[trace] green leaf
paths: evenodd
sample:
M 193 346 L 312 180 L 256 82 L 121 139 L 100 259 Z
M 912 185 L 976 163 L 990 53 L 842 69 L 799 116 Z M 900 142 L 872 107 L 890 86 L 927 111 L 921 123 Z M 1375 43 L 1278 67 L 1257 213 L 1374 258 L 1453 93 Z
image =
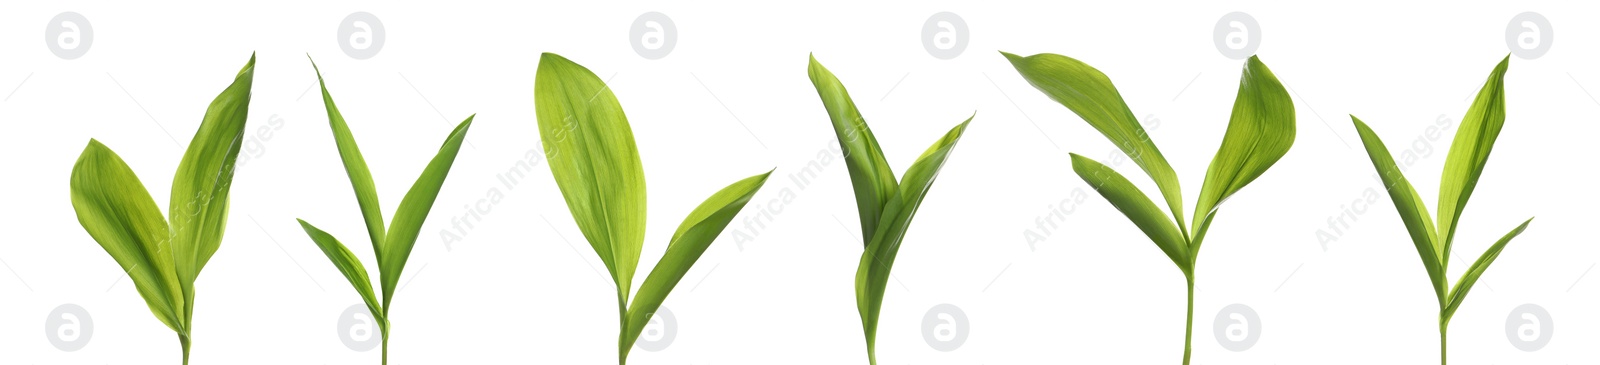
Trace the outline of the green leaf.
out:
M 1502 237 L 1486 251 L 1477 260 L 1459 280 L 1450 292 L 1448 304 L 1442 311 L 1441 320 L 1448 321 L 1454 314 L 1469 291 L 1487 269 L 1490 264 L 1497 258 L 1507 243 L 1524 231 L 1532 220 L 1532 217 Z
M 808 74 L 830 117 L 850 175 L 856 197 L 864 245 L 869 243 L 883 212 L 883 208 L 898 190 L 897 181 L 874 136 L 857 109 L 843 84 L 813 57 L 809 61 Z
M 1039 54 L 1027 57 L 1001 52 L 1028 82 L 1054 100 L 1070 109 L 1110 140 L 1146 172 L 1157 184 L 1176 222 L 1183 222 L 1183 202 L 1178 178 L 1172 168 L 1129 109 L 1110 79 L 1100 71 L 1076 59 L 1056 54 Z M 1180 224 L 1176 227 L 1183 237 L 1188 237 L 1188 231 Z
M 434 203 L 464 140 L 475 116 L 474 114 L 456 126 L 443 143 L 436 155 L 429 163 L 402 200 L 389 226 L 383 248 L 384 256 L 380 257 L 379 265 L 385 308 L 390 301 L 423 224 Z
M 646 220 L 646 192 L 643 170 L 630 126 L 619 102 L 603 81 L 586 68 L 556 54 L 544 53 L 537 67 L 534 93 L 541 140 L 552 172 L 575 221 L 612 275 L 618 290 L 619 304 L 626 304 L 642 247 Z
M 211 102 L 179 165 L 173 181 L 169 208 L 175 270 L 187 304 L 193 302 L 194 292 L 193 284 L 200 271 L 219 247 L 226 227 L 235 163 L 243 142 L 253 79 L 255 57 L 253 53 L 251 58 L 237 74 L 233 82 Z M 192 315 L 192 306 L 184 306 L 185 324 Z
M 383 245 L 386 229 L 374 182 L 367 165 L 349 128 L 328 91 L 319 69 L 313 61 L 314 72 L 316 71 L 331 129 L 344 167 L 353 188 L 365 222 L 376 257 L 382 262 L 386 255 Z
M 1191 260 L 1197 255 L 1203 238 L 1218 206 L 1232 195 L 1260 176 L 1289 150 L 1295 138 L 1295 112 L 1292 100 L 1284 86 L 1258 57 L 1252 56 L 1247 62 L 1242 75 L 1230 122 L 1222 143 L 1210 166 L 1193 216 L 1194 222 L 1190 232 L 1195 232 L 1190 244 Z
M 317 228 L 303 220 L 296 219 L 305 231 L 346 278 L 361 296 L 378 325 L 386 327 L 387 323 L 383 309 L 378 301 L 371 285 L 371 281 L 363 265 L 358 258 L 341 243 L 331 235 Z
M 182 311 L 184 299 L 174 268 L 170 251 L 170 234 L 168 225 L 154 201 L 135 174 L 116 153 L 92 138 L 73 167 L 70 185 L 72 204 L 81 225 L 115 260 L 129 276 L 152 312 L 160 321 L 176 332 L 183 333 L 185 320 Z
M 1187 277 L 1192 275 L 1192 266 L 1191 253 L 1178 226 L 1161 211 L 1144 193 L 1116 171 L 1092 159 L 1075 154 L 1071 154 L 1072 167 L 1076 174 L 1091 186 L 1121 212 L 1152 240 L 1180 269 Z
M 633 301 L 628 307 L 623 338 L 619 343 L 621 356 L 625 358 L 651 317 L 664 301 L 669 293 L 710 245 L 764 184 L 771 171 L 737 181 L 712 195 L 690 213 L 674 234 L 664 255 L 645 279 Z
M 1400 215 L 1423 262 L 1442 308 L 1447 304 L 1446 291 L 1448 290 L 1444 263 L 1447 259 L 1437 249 L 1434 225 L 1423 201 L 1395 163 L 1391 155 L 1382 141 L 1366 124 L 1356 117 L 1351 116 L 1358 133 L 1377 172 Z
M 1448 257 L 1456 225 L 1477 183 L 1505 120 L 1504 77 L 1508 67 L 1509 55 L 1493 70 L 1464 117 L 1453 142 L 1444 167 L 1441 184 L 1438 217 L 1438 236 L 1442 238 L 1438 244 L 1442 246 L 1441 257 Z
M 932 145 L 907 169 L 895 194 L 884 208 L 876 229 L 860 259 L 855 282 L 858 306 L 863 325 L 869 356 L 875 362 L 875 337 L 883 300 L 893 263 L 914 216 L 943 166 L 972 119 L 970 116 L 967 120 L 954 127 Z

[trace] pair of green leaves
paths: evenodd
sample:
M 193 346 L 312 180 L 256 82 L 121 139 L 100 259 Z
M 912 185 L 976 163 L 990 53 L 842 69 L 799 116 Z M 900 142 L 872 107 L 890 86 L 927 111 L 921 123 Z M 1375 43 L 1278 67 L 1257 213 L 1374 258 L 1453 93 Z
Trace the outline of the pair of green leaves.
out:
M 1062 55 L 1044 54 L 1025 57 L 1001 52 L 1028 82 L 1051 98 L 1070 109 L 1113 142 L 1156 182 L 1172 215 L 1168 216 L 1140 190 L 1115 170 L 1091 159 L 1075 154 L 1071 158 L 1074 171 L 1144 232 L 1184 273 L 1190 288 L 1190 319 L 1192 323 L 1194 268 L 1204 236 L 1221 204 L 1261 175 L 1289 150 L 1295 137 L 1295 115 L 1292 101 L 1286 89 L 1259 58 L 1252 56 L 1244 67 L 1228 127 L 1221 145 L 1208 169 L 1191 225 L 1186 229 L 1183 223 L 1183 200 L 1176 174 L 1129 109 L 1107 76 L 1083 62 Z M 1189 346 L 1186 339 L 1184 363 L 1189 363 Z
M 1189 228 L 1183 225 L 1183 199 L 1175 172 L 1131 112 L 1107 76 L 1083 62 L 1062 55 L 1044 54 L 1024 57 L 1002 52 L 1025 79 L 1052 99 L 1066 106 L 1113 142 L 1156 182 L 1172 215 L 1168 216 L 1142 192 L 1116 171 L 1091 159 L 1075 154 L 1071 155 L 1073 170 L 1139 227 L 1190 278 L 1205 234 L 1222 202 L 1260 176 L 1289 150 L 1295 137 L 1295 117 L 1293 104 L 1285 88 L 1259 58 L 1251 56 L 1244 68 L 1228 128 L 1221 145 L 1209 168 Z
M 73 207 L 81 225 L 125 270 L 155 316 L 179 335 L 185 364 L 188 360 L 196 277 L 219 247 L 225 230 L 235 163 L 242 143 L 248 112 L 255 60 L 253 56 L 236 75 L 233 82 L 211 102 L 180 163 L 172 185 L 168 217 L 164 219 L 159 208 L 139 179 L 121 158 L 108 147 L 93 138 L 75 163 L 70 183 Z
M 907 169 L 904 176 L 897 180 L 873 134 L 866 124 L 844 86 L 835 76 L 812 57 L 808 69 L 808 76 L 816 88 L 831 121 L 842 149 L 855 193 L 865 248 L 860 260 L 855 282 L 857 304 L 865 335 L 869 361 L 875 365 L 875 336 L 884 296 L 893 263 L 913 217 L 945 162 L 962 135 L 971 118 L 957 125 L 931 146 Z
M 378 264 L 382 298 L 380 302 L 371 285 L 371 281 L 361 261 L 337 239 L 303 220 L 298 220 L 303 229 L 348 280 L 360 295 L 378 326 L 383 339 L 383 363 L 387 362 L 387 347 L 390 323 L 388 313 L 398 282 L 425 220 L 434 203 L 465 138 L 475 116 L 470 116 L 455 127 L 402 200 L 392 220 L 386 228 L 371 174 L 351 132 L 333 100 L 318 69 L 318 78 L 323 99 L 339 154 L 352 185 L 363 216 Z
M 1509 241 L 1525 230 L 1532 217 L 1502 237 L 1485 252 L 1452 287 L 1446 275 L 1454 235 L 1462 212 L 1477 183 L 1505 120 L 1504 75 L 1508 67 L 1509 56 L 1497 65 L 1469 108 L 1453 141 L 1442 176 L 1437 220 L 1430 219 L 1426 205 L 1402 173 L 1382 141 L 1365 123 L 1352 115 L 1352 119 L 1370 158 L 1398 211 L 1424 264 L 1440 305 L 1440 327 L 1444 328 L 1472 287 Z
M 692 211 L 674 233 L 665 254 L 650 273 L 630 303 L 630 293 L 645 235 L 646 194 L 643 170 L 630 126 L 619 102 L 605 83 L 588 69 L 556 54 L 544 53 L 537 68 L 534 92 L 540 135 L 551 171 L 577 225 L 609 271 L 616 285 L 621 327 L 618 340 L 619 362 L 625 364 L 629 351 L 654 313 L 694 263 L 766 181 L 771 171 L 740 180 L 718 191 Z

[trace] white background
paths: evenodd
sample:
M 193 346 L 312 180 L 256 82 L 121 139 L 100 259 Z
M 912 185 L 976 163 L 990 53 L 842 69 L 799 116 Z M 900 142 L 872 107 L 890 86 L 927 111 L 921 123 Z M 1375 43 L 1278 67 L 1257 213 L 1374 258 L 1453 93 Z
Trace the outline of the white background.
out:
M 392 313 L 392 363 L 615 363 L 615 292 L 542 163 L 512 189 L 495 179 L 538 147 L 531 86 L 540 52 L 559 52 L 609 80 L 630 118 L 648 176 L 650 220 L 640 277 L 659 257 L 674 226 L 702 199 L 729 182 L 776 167 L 773 178 L 665 302 L 679 321 L 675 342 L 662 352 L 632 351 L 637 364 L 865 364 L 852 284 L 861 245 L 848 173 L 837 158 L 804 190 L 787 178 L 835 143 L 828 119 L 804 71 L 811 51 L 848 86 L 898 174 L 946 129 L 978 113 L 907 235 L 883 309 L 877 352 L 883 364 L 1070 363 L 1176 363 L 1183 352 L 1183 276 L 1138 230 L 1071 173 L 1067 151 L 1106 161 L 1116 149 L 1087 124 L 1028 85 L 997 52 L 1058 53 L 1081 59 L 1111 76 L 1136 115 L 1161 120 L 1150 133 L 1179 173 L 1190 208 L 1226 125 L 1243 61 L 1223 57 L 1212 43 L 1212 26 L 1228 11 L 1249 12 L 1263 27 L 1259 55 L 1294 93 L 1298 132 L 1293 150 L 1219 211 L 1198 267 L 1194 364 L 1430 363 L 1438 359 L 1437 304 L 1407 233 L 1385 194 L 1325 247 L 1316 236 L 1369 189 L 1382 190 L 1346 114 L 1361 116 L 1397 153 L 1413 145 L 1423 158 L 1405 172 L 1434 211 L 1440 170 L 1456 124 L 1494 64 L 1507 54 L 1506 24 L 1518 12 L 1540 11 L 1555 27 L 1552 50 L 1536 60 L 1513 57 L 1506 77 L 1507 123 L 1459 229 L 1452 279 L 1496 239 L 1531 215 L 1539 218 L 1506 249 L 1455 316 L 1449 333 L 1453 364 L 1596 364 L 1597 249 L 1593 238 L 1593 142 L 1600 105 L 1583 87 L 1600 92 L 1593 4 L 1536 1 L 1426 5 L 1389 1 L 1287 6 L 1277 2 L 1137 4 L 1125 2 L 863 4 L 859 2 L 668 4 L 451 2 L 424 6 L 318 1 L 164 4 L 72 1 L 6 3 L 0 15 L 0 170 L 6 170 L 0 208 L 0 364 L 178 363 L 176 337 L 153 318 L 114 262 L 78 225 L 69 202 L 68 172 L 89 137 L 101 140 L 125 158 L 164 207 L 177 163 L 205 108 L 253 52 L 259 56 L 249 122 L 252 132 L 282 118 L 236 175 L 228 235 L 197 283 L 193 360 L 195 364 L 376 363 L 378 352 L 352 352 L 337 338 L 336 317 L 360 299 L 293 221 L 303 217 L 345 241 L 377 276 L 356 203 L 336 153 L 307 53 L 317 60 L 371 167 L 387 217 L 453 125 L 474 112 L 478 117 L 410 259 Z M 41 41 L 48 19 L 66 10 L 82 13 L 94 26 L 93 48 L 76 60 L 57 59 Z M 932 58 L 919 41 L 923 21 L 940 10 L 958 13 L 972 30 L 966 52 L 952 61 Z M 676 48 L 660 61 L 641 58 L 628 43 L 629 22 L 649 10 L 670 15 L 680 33 Z M 1526 302 L 1546 307 L 1557 326 L 1547 348 L 1527 353 L 1511 347 L 1504 328 L 1511 309 Z M 43 335 L 45 315 L 64 302 L 86 307 L 96 326 L 87 348 L 59 351 Z M 937 352 L 922 340 L 922 316 L 939 302 L 960 306 L 970 320 L 969 339 L 955 352 Z M 360 10 L 382 19 L 387 43 L 372 59 L 356 60 L 341 53 L 335 33 L 341 19 Z M 1260 340 L 1246 352 L 1227 351 L 1211 333 L 1218 309 L 1243 302 L 1261 316 Z M 1022 234 L 1076 190 L 1090 192 L 1059 229 L 1031 248 Z M 732 237 L 761 208 L 774 213 L 772 222 L 741 247 Z M 454 217 L 476 223 L 448 249 L 439 236 Z M 493 188 L 505 197 L 477 219 L 468 214 Z M 1155 186 L 1130 163 L 1117 168 L 1151 195 Z M 1452 122 L 1442 138 L 1429 142 L 1423 131 L 1442 115 Z M 797 194 L 788 204 L 775 200 L 785 188 Z

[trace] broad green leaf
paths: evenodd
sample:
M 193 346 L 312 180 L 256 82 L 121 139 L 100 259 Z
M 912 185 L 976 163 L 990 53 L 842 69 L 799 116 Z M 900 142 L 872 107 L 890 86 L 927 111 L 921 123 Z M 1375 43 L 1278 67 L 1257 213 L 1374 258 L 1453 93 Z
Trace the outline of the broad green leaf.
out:
M 620 355 L 625 357 L 653 315 L 664 301 L 669 293 L 710 245 L 764 184 L 771 171 L 740 180 L 722 189 L 711 196 L 690 213 L 674 234 L 664 255 L 648 275 L 628 308 L 623 337 L 619 344 Z
M 1361 120 L 1352 116 L 1353 122 L 1372 162 L 1377 172 L 1399 213 L 1424 264 L 1442 308 L 1446 303 L 1447 282 L 1444 263 L 1446 259 L 1437 248 L 1433 223 L 1425 205 L 1410 183 L 1404 176 L 1381 139 Z
M 1261 175 L 1289 150 L 1295 138 L 1295 112 L 1292 100 L 1284 86 L 1258 57 L 1252 56 L 1247 62 L 1242 75 L 1230 122 L 1222 143 L 1208 170 L 1193 217 L 1194 221 L 1190 232 L 1194 232 L 1189 248 L 1191 253 L 1197 254 L 1206 231 L 1218 206 L 1232 195 Z
M 237 73 L 233 82 L 211 102 L 179 165 L 173 181 L 169 209 L 175 270 L 187 303 L 192 303 L 194 295 L 193 283 L 201 270 L 219 247 L 226 227 L 235 163 L 243 142 L 253 79 L 255 56 Z M 185 324 L 192 313 L 192 306 L 184 306 Z
M 135 174 L 116 153 L 96 140 L 91 140 L 73 167 L 70 186 L 73 207 L 81 225 L 115 260 L 129 276 L 150 309 L 160 321 L 179 333 L 184 333 L 183 303 L 184 299 L 172 262 L 169 227 L 156 204 Z
M 369 310 L 379 326 L 387 326 L 383 309 L 378 301 L 371 285 L 371 281 L 363 265 L 358 258 L 341 243 L 331 235 L 317 228 L 303 220 L 297 219 L 303 229 L 346 278 L 362 297 Z
M 894 260 L 914 216 L 939 173 L 972 119 L 971 117 L 954 127 L 932 145 L 907 169 L 895 194 L 884 208 L 882 216 L 859 262 L 856 280 L 857 300 L 870 358 L 875 350 L 875 337 L 883 299 Z
M 883 208 L 898 190 L 896 179 L 873 134 L 863 119 L 844 86 L 833 74 L 819 63 L 813 56 L 810 60 L 808 74 L 824 105 L 832 122 L 838 141 L 841 146 L 856 196 L 864 244 L 870 243 L 870 238 L 876 230 Z
M 1448 303 L 1441 315 L 1443 321 L 1448 321 L 1453 315 L 1472 287 L 1484 273 L 1488 267 L 1499 255 L 1507 243 L 1524 231 L 1532 220 L 1532 217 L 1502 237 L 1486 251 L 1480 257 L 1457 282 L 1450 292 Z
M 1184 225 L 1182 196 L 1178 178 L 1175 172 L 1130 110 L 1109 78 L 1098 70 L 1076 59 L 1056 54 L 1038 54 L 1026 57 L 1001 52 L 1028 82 L 1054 100 L 1070 109 L 1109 139 L 1138 165 L 1155 181 L 1170 210 L 1181 236 L 1187 237 L 1188 233 Z
M 1071 153 L 1072 166 L 1075 173 L 1098 192 L 1148 236 L 1183 272 L 1187 278 L 1192 273 L 1191 254 L 1177 225 L 1162 212 L 1144 193 L 1116 171 L 1092 159 Z
M 1464 117 L 1453 142 L 1444 167 L 1441 183 L 1438 218 L 1438 235 L 1441 239 L 1437 244 L 1442 247 L 1441 256 L 1448 258 L 1456 225 L 1477 183 L 1505 120 L 1504 77 L 1508 67 L 1509 55 L 1493 70 Z
M 349 128 L 329 92 L 317 66 L 312 62 L 313 67 L 317 75 L 326 112 L 343 165 L 353 188 L 366 225 L 375 255 L 381 263 L 386 256 L 384 246 L 386 229 L 374 182 L 367 165 Z
M 616 281 L 620 303 L 626 303 L 642 247 L 646 220 L 646 187 L 641 163 L 630 126 L 619 102 L 603 81 L 586 68 L 556 54 L 543 53 L 537 69 L 534 92 L 540 135 L 552 173 L 574 219 Z
M 386 255 L 381 257 L 379 263 L 384 303 L 389 303 L 423 224 L 434 203 L 475 117 L 474 114 L 456 126 L 443 143 L 435 157 L 429 163 L 402 200 L 389 226 L 383 249 Z

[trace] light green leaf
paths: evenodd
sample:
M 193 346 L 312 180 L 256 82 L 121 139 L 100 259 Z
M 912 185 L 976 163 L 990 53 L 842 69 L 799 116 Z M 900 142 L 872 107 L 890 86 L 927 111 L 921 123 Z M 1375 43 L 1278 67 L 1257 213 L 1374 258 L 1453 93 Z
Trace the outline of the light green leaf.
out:
M 843 153 L 856 196 L 864 244 L 870 244 L 870 238 L 876 230 L 883 208 L 898 190 L 896 179 L 875 137 L 856 107 L 843 84 L 812 56 L 807 73 L 827 110 Z
M 1438 236 L 1442 239 L 1437 243 L 1441 248 L 1441 257 L 1448 257 L 1456 225 L 1477 183 L 1505 120 L 1504 77 L 1508 67 L 1509 55 L 1493 70 L 1464 117 L 1453 142 L 1444 167 L 1441 183 L 1438 218 Z
M 235 165 L 244 137 L 253 80 L 255 58 L 254 54 L 236 76 L 233 82 L 211 102 L 198 129 L 178 166 L 171 192 L 169 220 L 173 235 L 174 262 L 177 273 L 189 302 L 193 297 L 192 284 L 200 271 L 219 247 L 225 230 Z
M 764 184 L 771 171 L 737 181 L 715 193 L 691 212 L 674 234 L 664 255 L 648 275 L 628 308 L 623 337 L 619 344 L 620 355 L 625 358 L 651 317 L 664 301 L 669 293 L 710 245 Z
M 443 143 L 435 157 L 429 163 L 402 200 L 389 226 L 383 249 L 385 256 L 381 257 L 379 263 L 384 303 L 389 303 L 423 224 L 434 203 L 464 140 L 475 116 L 474 114 L 458 124 Z
M 1421 198 L 1399 169 L 1383 142 L 1366 124 L 1356 117 L 1351 116 L 1358 133 L 1377 172 L 1401 217 L 1423 262 L 1442 308 L 1447 303 L 1446 292 L 1448 290 L 1444 263 L 1448 258 L 1441 256 L 1435 245 L 1434 225 Z
M 1177 225 L 1156 206 L 1144 193 L 1116 171 L 1092 159 L 1075 154 L 1070 154 L 1074 172 L 1098 192 L 1148 236 L 1180 269 L 1187 277 L 1191 275 L 1193 266 L 1189 250 L 1184 238 Z
M 331 235 L 317 228 L 303 220 L 297 219 L 303 229 L 358 292 L 379 326 L 387 326 L 383 309 L 376 297 L 366 270 L 360 260 L 341 243 Z
M 1295 112 L 1292 100 L 1284 86 L 1258 57 L 1251 56 L 1244 69 L 1229 125 L 1221 145 L 1210 166 L 1193 217 L 1194 221 L 1191 231 L 1195 233 L 1190 245 L 1190 252 L 1197 253 L 1218 205 L 1261 175 L 1289 150 L 1295 138 Z
M 534 93 L 541 140 L 552 172 L 575 221 L 612 275 L 618 290 L 619 304 L 626 303 L 642 247 L 646 220 L 646 195 L 644 175 L 630 126 L 618 100 L 603 81 L 586 68 L 556 54 L 544 53 L 537 67 Z
M 1179 181 L 1175 172 L 1129 109 L 1110 79 L 1100 71 L 1076 59 L 1056 54 L 1038 54 L 1026 57 L 1001 52 L 1028 82 L 1054 100 L 1070 109 L 1109 139 L 1136 163 L 1154 180 L 1165 199 L 1182 237 L 1189 237 L 1183 224 L 1183 203 Z
M 384 246 L 386 229 L 374 182 L 367 165 L 349 128 L 328 91 L 319 69 L 313 61 L 312 66 L 316 72 L 330 126 L 344 167 L 353 188 L 367 228 L 375 255 L 381 263 L 386 256 Z
M 1457 282 L 1450 292 L 1448 304 L 1442 311 L 1441 320 L 1448 321 L 1456 311 L 1472 287 L 1484 273 L 1492 262 L 1497 258 L 1507 243 L 1524 231 L 1532 220 L 1532 217 L 1502 237 L 1486 251 L 1480 257 Z
M 858 264 L 857 276 L 855 281 L 858 307 L 862 321 L 870 359 L 875 363 L 875 337 L 882 304 L 892 266 L 913 218 L 943 166 L 962 136 L 972 117 L 965 121 L 954 127 L 932 145 L 907 169 L 895 194 L 883 209 L 883 213 Z
M 184 299 L 172 261 L 169 227 L 156 204 L 135 174 L 116 153 L 92 138 L 73 167 L 70 186 L 73 207 L 81 225 L 115 260 L 129 276 L 154 315 L 170 328 L 180 333 L 184 333 Z

